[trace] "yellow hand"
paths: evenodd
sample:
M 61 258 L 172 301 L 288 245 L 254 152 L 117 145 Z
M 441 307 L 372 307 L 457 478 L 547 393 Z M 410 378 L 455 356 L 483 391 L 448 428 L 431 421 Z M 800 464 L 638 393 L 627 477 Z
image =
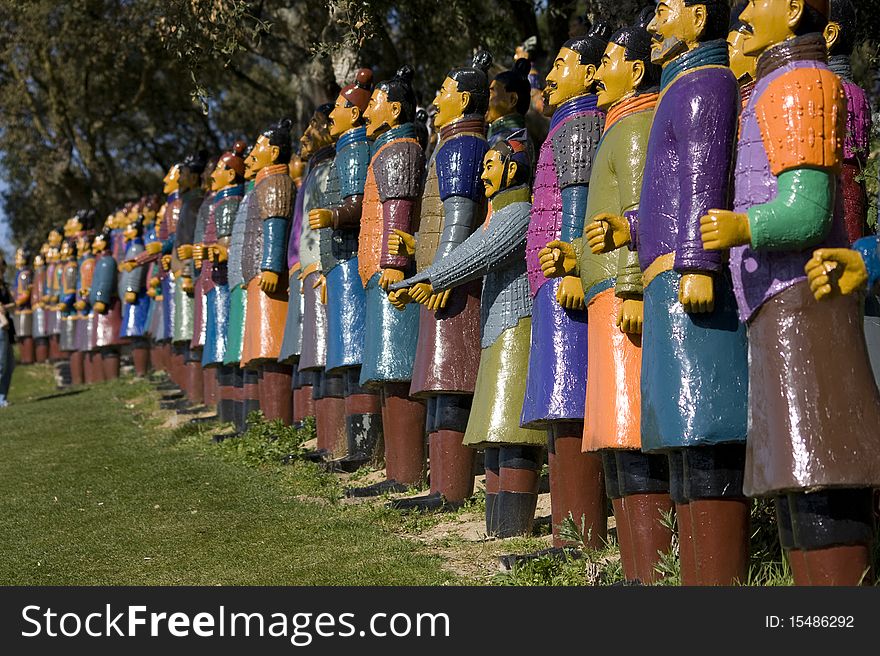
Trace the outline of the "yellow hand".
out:
M 193 294 L 194 288 L 192 277 L 185 276 L 180 279 L 181 281 L 181 287 L 185 294 Z
M 557 302 L 564 308 L 570 310 L 581 310 L 585 307 L 584 302 L 584 292 L 580 278 L 573 276 L 565 276 L 562 279 L 556 294 Z
M 162 249 L 162 243 L 158 241 L 153 241 L 145 245 L 145 251 L 151 255 L 160 253 Z
M 260 280 L 259 284 L 262 291 L 267 294 L 273 294 L 277 290 L 279 278 L 278 274 L 271 271 L 262 271 L 260 274 Z
M 404 272 L 398 269 L 391 268 L 387 268 L 382 270 L 379 281 L 380 288 L 386 291 L 390 285 L 400 282 L 404 279 Z
M 197 266 L 201 266 L 201 262 L 205 259 L 206 249 L 209 248 L 202 244 L 195 244 L 192 248 L 192 257 Z
M 692 314 L 699 313 L 711 313 L 714 308 L 714 277 L 710 274 L 698 273 L 682 274 L 680 282 L 679 299 L 683 306 L 685 311 Z
M 389 301 L 394 308 L 403 311 L 405 308 L 412 299 L 409 295 L 407 290 L 399 290 L 388 293 L 388 297 Z
M 155 288 L 151 287 L 146 292 L 149 297 L 154 298 L 155 298 L 157 294 L 157 290 Z
M 413 257 L 415 253 L 415 240 L 414 236 L 398 229 L 393 229 L 393 234 L 389 236 L 388 243 L 388 248 L 389 254 L 409 257 Z
M 751 237 L 748 215 L 727 210 L 711 209 L 707 214 L 701 217 L 701 233 L 704 250 L 724 250 L 735 246 L 749 244 Z
M 617 318 L 616 324 L 622 332 L 630 334 L 639 334 L 642 332 L 643 320 L 643 301 L 638 299 L 625 299 L 622 304 Z
M 216 243 L 209 247 L 212 261 L 219 263 L 226 262 L 228 259 L 228 250 L 226 246 L 220 243 Z
M 308 217 L 310 227 L 315 230 L 330 227 L 332 223 L 332 211 L 328 209 L 316 208 L 311 210 L 310 211 Z
M 327 300 L 327 291 L 326 278 L 323 274 L 319 274 L 318 278 L 313 284 L 313 288 L 318 289 L 320 286 L 319 297 L 322 304 L 326 304 Z
M 434 293 L 432 286 L 429 283 L 424 282 L 413 285 L 409 288 L 408 293 L 409 297 L 414 301 L 423 305 L 427 305 Z
M 99 314 L 105 314 L 107 310 L 107 306 L 104 302 L 98 301 L 93 306 L 95 312 Z
M 570 243 L 557 240 L 548 243 L 546 247 L 540 250 L 538 254 L 541 267 L 543 273 L 546 278 L 550 278 L 566 276 L 574 274 L 577 269 L 577 255 L 574 248 Z
M 132 271 L 135 265 L 135 262 L 131 260 L 125 260 L 120 266 L 120 267 L 123 271 L 128 272 Z
M 135 302 L 137 297 L 136 298 L 136 293 L 130 291 L 125 293 L 124 297 L 124 301 L 130 304 Z
M 451 288 L 444 291 L 435 293 L 434 293 L 428 301 L 426 307 L 431 310 L 439 310 L 445 308 L 448 302 L 451 292 Z
M 164 255 L 161 260 L 161 264 L 162 268 L 166 272 L 170 270 L 172 259 L 172 255 Z
M 177 255 L 180 260 L 187 260 L 193 258 L 193 249 L 192 245 L 185 244 L 177 247 Z
M 865 289 L 868 278 L 867 270 L 863 260 L 859 253 L 847 248 L 825 248 L 814 251 L 813 256 L 804 267 L 813 293 L 816 300 L 821 300 L 836 292 L 846 295 Z
M 602 213 L 594 217 L 593 221 L 587 225 L 585 233 L 588 244 L 592 252 L 598 254 L 610 252 L 629 244 L 631 240 L 629 221 L 624 217 L 608 213 Z
M 86 305 L 85 301 L 79 300 L 74 303 L 74 308 L 79 311 L 81 311 L 85 309 Z

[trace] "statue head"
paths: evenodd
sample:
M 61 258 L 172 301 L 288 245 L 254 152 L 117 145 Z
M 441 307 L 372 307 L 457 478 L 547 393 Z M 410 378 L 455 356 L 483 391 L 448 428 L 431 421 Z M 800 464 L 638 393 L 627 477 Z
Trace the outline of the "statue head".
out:
M 14 262 L 17 269 L 22 269 L 26 268 L 28 263 L 30 259 L 30 255 L 28 251 L 25 247 L 18 247 L 15 253 Z
M 744 49 L 745 43 L 750 34 L 750 29 L 738 18 L 749 1 L 745 0 L 739 0 L 731 10 L 731 15 L 727 38 L 730 67 L 738 81 L 743 84 L 756 78 L 757 58 L 751 55 L 746 55 Z
M 488 110 L 485 119 L 490 123 L 505 116 L 516 113 L 525 116 L 530 106 L 531 85 L 528 78 L 530 67 L 528 60 L 524 59 L 517 59 L 512 69 L 499 73 L 491 82 L 489 87 Z
M 330 132 L 330 120 L 329 116 L 333 106 L 328 103 L 319 106 L 315 109 L 307 127 L 300 139 L 301 149 L 300 155 L 307 160 L 323 148 L 333 144 L 334 140 Z
M 96 255 L 103 253 L 108 249 L 110 241 L 110 231 L 105 227 L 101 232 L 96 235 L 92 242 L 92 252 Z
M 507 139 L 499 141 L 488 150 L 484 158 L 481 176 L 487 198 L 492 198 L 498 193 L 511 187 L 528 184 L 531 174 L 531 165 L 529 159 L 525 131 L 521 130 L 513 134 Z
M 374 89 L 364 114 L 364 118 L 368 137 L 374 137 L 402 124 L 413 122 L 416 110 L 416 101 L 414 92 L 412 88 L 413 70 L 410 66 L 405 65 L 398 69 L 395 75 L 391 79 L 380 82 Z
M 652 54 L 652 62 L 663 67 L 686 52 L 695 48 L 703 42 L 725 38 L 729 19 L 729 3 L 725 0 L 658 0 L 654 16 L 647 27 L 654 39 Z
M 649 9 L 640 14 L 639 20 L 636 24 L 619 29 L 610 38 L 595 75 L 597 91 L 597 106 L 607 110 L 622 100 L 641 92 L 651 90 L 658 85 L 660 77 L 660 68 L 651 61 L 651 37 L 645 28 L 653 15 L 653 11 Z
M 180 168 L 179 164 L 175 164 L 171 166 L 163 179 L 164 186 L 163 187 L 163 193 L 169 195 L 179 190 Z
M 855 45 L 855 29 L 856 17 L 855 10 L 852 0 L 830 0 L 830 9 L 828 23 L 822 32 L 830 55 L 850 55 Z
M 558 107 L 565 102 L 592 92 L 595 86 L 595 76 L 610 35 L 610 27 L 604 21 L 597 21 L 590 29 L 587 35 L 566 41 L 560 49 L 546 78 L 544 98 L 551 105 Z
M 52 228 L 48 234 L 48 242 L 49 246 L 57 249 L 60 248 L 62 240 L 63 240 L 62 231 L 56 228 Z
M 297 189 L 299 189 L 301 185 L 305 168 L 305 162 L 298 151 L 294 150 L 291 155 L 291 159 L 289 165 L 289 174 Z
M 362 68 L 357 71 L 355 81 L 342 89 L 338 95 L 332 111 L 330 113 L 330 132 L 332 138 L 337 139 L 350 130 L 363 124 L 363 115 L 367 108 L 371 97 L 372 89 L 372 71 L 367 68 Z
M 199 150 L 197 153 L 188 155 L 179 165 L 179 179 L 178 184 L 181 194 L 201 186 L 201 177 L 207 166 L 208 162 L 208 154 L 206 150 Z
M 283 118 L 262 132 L 245 160 L 245 177 L 252 180 L 259 171 L 268 166 L 288 163 L 292 149 L 290 132 L 292 125 L 292 120 L 288 118 Z
M 828 0 L 750 0 L 740 15 L 740 20 L 749 27 L 750 33 L 744 44 L 744 53 L 757 57 L 770 48 L 794 37 L 812 33 L 823 33 L 828 25 L 829 7 Z
M 246 165 L 245 166 L 244 154 L 247 149 L 247 144 L 242 140 L 238 140 L 233 145 L 232 149 L 224 153 L 219 159 L 211 174 L 211 190 L 216 192 L 233 185 L 240 184 L 244 181 Z
M 489 52 L 481 50 L 475 54 L 470 65 L 451 70 L 446 77 L 433 102 L 437 110 L 434 120 L 435 127 L 439 129 L 467 116 L 475 116 L 484 117 L 488 108 L 489 88 L 488 71 L 492 63 L 492 57 Z

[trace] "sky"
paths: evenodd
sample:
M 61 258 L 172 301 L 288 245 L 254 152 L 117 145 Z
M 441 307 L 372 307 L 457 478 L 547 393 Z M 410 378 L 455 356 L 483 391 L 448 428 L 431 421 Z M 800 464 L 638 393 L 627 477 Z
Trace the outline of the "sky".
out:
M 12 262 L 12 258 L 15 250 L 11 242 L 11 233 L 7 222 L 7 218 L 0 204 L 0 250 L 5 253 L 7 262 Z M 0 177 L 0 196 L 6 191 L 6 184 Z

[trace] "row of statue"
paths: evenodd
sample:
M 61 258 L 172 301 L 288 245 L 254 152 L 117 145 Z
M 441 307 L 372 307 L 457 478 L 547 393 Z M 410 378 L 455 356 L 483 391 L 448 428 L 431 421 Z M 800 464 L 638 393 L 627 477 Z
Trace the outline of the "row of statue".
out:
M 490 79 L 491 55 L 480 50 L 469 64 L 450 70 L 434 98 L 433 139 L 419 122 L 410 66 L 374 85 L 370 68 L 361 68 L 332 104 L 317 107 L 295 150 L 288 119 L 211 160 L 203 151 L 172 166 L 164 180 L 165 202 L 149 195 L 119 209 L 96 235 L 83 211 L 50 235 L 38 255 L 17 257 L 17 328 L 25 361 L 68 356 L 75 383 L 117 377 L 120 345 L 130 349 L 136 371 L 165 370 L 194 403 L 216 403 L 218 415 L 243 431 L 252 409 L 289 424 L 316 417 L 318 449 L 311 457 L 344 472 L 384 459 L 387 481 L 348 492 L 355 497 L 406 491 L 422 482 L 430 464 L 430 493 L 391 502 L 403 510 L 439 510 L 458 507 L 474 493 L 475 473 L 485 473 L 486 534 L 503 537 L 532 532 L 543 459 L 548 460 L 554 546 L 566 546 L 558 528 L 571 517 L 592 547 L 604 544 L 610 498 L 626 579 L 651 584 L 673 536 L 661 516 L 675 510 L 683 585 L 744 583 L 748 577 L 751 498 L 774 498 L 780 538 L 796 584 L 855 584 L 868 580 L 874 528 L 873 489 L 880 485 L 880 399 L 867 344 L 880 355 L 880 321 L 865 311 L 865 291 L 880 279 L 877 236 L 868 236 L 863 168 L 871 119 L 865 94 L 852 80 L 853 10 L 850 0 L 767 0 L 730 5 L 724 0 L 664 0 L 614 32 L 602 21 L 561 46 L 542 85 L 528 58 Z M 546 137 L 525 129 L 530 111 L 550 118 Z

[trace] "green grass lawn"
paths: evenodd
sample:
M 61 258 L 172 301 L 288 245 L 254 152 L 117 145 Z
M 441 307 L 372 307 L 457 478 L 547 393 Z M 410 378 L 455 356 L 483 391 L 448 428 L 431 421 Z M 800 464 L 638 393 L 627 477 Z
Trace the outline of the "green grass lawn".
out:
M 17 367 L 8 408 L 0 412 L 0 584 L 27 585 L 158 585 L 162 584 L 223 585 L 427 585 L 462 582 L 441 568 L 441 559 L 424 554 L 417 543 L 395 536 L 401 517 L 380 507 L 337 504 L 338 483 L 306 462 L 285 466 L 257 459 L 233 439 L 218 445 L 199 427 L 162 428 L 157 418 L 158 394 L 150 384 L 126 379 L 82 389 L 56 391 L 49 366 Z

